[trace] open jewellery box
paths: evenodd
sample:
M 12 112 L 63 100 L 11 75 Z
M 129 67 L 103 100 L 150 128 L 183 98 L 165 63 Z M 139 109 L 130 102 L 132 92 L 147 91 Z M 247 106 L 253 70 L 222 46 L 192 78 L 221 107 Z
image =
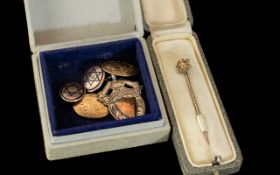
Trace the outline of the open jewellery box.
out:
M 239 171 L 242 161 L 242 156 L 232 129 L 217 90 L 205 57 L 202 50 L 197 36 L 192 30 L 192 15 L 188 0 L 141 0 L 142 10 L 145 22 L 145 29 L 152 34 L 148 38 L 147 42 L 162 94 L 172 127 L 172 138 L 182 170 L 184 174 L 231 174 Z M 188 72 L 194 94 L 201 113 L 207 126 L 208 136 L 210 144 L 207 143 L 200 129 L 196 116 L 196 112 L 185 75 L 179 73 L 176 69 L 177 62 L 182 58 L 189 58 L 191 66 Z M 214 161 L 217 155 L 221 161 L 219 165 Z
M 29 34 L 30 46 L 33 53 L 32 60 L 37 94 L 46 154 L 49 160 L 54 160 L 96 153 L 133 147 L 167 141 L 170 131 L 170 127 L 164 105 L 157 82 L 154 70 L 146 43 L 143 37 L 143 22 L 141 10 L 140 0 L 37 0 L 24 0 Z M 140 75 L 136 77 L 136 81 L 143 85 L 142 96 L 146 104 L 146 112 L 144 116 L 121 120 L 116 120 L 112 117 L 95 120 L 84 119 L 75 114 L 71 104 L 65 102 L 60 98 L 59 89 L 66 83 L 74 81 L 79 82 L 88 68 L 96 64 L 112 60 L 128 62 L 138 67 Z

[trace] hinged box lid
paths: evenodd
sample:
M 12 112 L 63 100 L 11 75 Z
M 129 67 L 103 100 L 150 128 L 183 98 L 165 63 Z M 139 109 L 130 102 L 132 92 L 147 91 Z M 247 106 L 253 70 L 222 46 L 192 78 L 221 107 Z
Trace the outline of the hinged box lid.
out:
M 187 7 L 189 7 L 188 2 L 187 0 L 152 0 L 154 1 L 148 0 L 141 0 L 142 8 L 145 22 L 146 26 L 146 30 L 150 31 L 152 36 L 154 37 L 163 35 L 167 34 L 178 33 L 192 33 L 192 19 L 191 10 Z
M 143 36 L 143 26 L 140 2 L 137 0 L 54 0 L 24 0 L 26 11 L 29 35 L 29 40 L 31 49 L 34 53 L 37 49 L 52 47 L 50 48 L 62 47 L 68 44 L 91 43 L 89 42 L 110 40 L 122 38 L 139 37 Z

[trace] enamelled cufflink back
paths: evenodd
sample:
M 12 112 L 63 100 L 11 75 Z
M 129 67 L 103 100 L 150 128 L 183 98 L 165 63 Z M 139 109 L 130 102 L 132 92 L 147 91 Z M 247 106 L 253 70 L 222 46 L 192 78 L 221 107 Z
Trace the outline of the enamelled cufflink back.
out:
M 83 87 L 79 83 L 75 82 L 70 82 L 72 83 L 68 83 L 61 88 L 60 93 L 61 98 L 67 102 L 73 103 L 76 102 L 80 101 L 84 96 L 85 95 L 85 91 Z
M 93 92 L 99 89 L 102 85 L 104 81 L 105 77 L 105 73 L 100 66 L 96 65 L 95 65 L 86 71 L 86 72 L 84 76 L 83 82 L 85 89 L 89 92 Z

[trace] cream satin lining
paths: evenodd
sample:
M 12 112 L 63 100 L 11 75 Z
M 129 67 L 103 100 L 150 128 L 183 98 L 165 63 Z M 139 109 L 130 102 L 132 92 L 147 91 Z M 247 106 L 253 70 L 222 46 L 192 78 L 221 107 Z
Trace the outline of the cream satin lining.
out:
M 147 24 L 151 27 L 164 27 L 176 25 L 183 24 L 187 21 L 187 16 L 185 8 L 185 5 L 183 0 L 142 0 L 141 2 L 142 4 L 144 17 Z
M 184 148 L 190 161 L 193 166 L 198 167 L 211 166 L 211 163 L 215 155 L 221 155 L 223 159 L 222 165 L 236 160 L 236 154 L 225 123 L 220 107 L 218 103 L 204 65 L 195 40 L 190 34 L 176 34 L 158 37 L 153 40 L 153 48 L 156 53 L 161 71 L 167 88 L 168 93 L 176 119 L 179 131 L 183 141 Z M 206 121 L 208 129 L 209 138 L 211 146 L 206 143 L 196 120 L 194 107 L 189 93 L 186 80 L 182 74 L 178 74 L 176 67 L 177 61 L 181 58 L 190 58 L 192 66 L 189 72 L 190 77 L 196 98 L 201 111 Z

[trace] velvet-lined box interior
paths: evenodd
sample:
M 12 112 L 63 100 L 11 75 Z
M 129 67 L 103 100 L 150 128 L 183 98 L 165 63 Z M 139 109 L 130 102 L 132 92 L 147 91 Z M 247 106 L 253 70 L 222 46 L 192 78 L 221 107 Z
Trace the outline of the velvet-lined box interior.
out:
M 128 39 L 130 40 L 125 40 L 95 45 L 85 46 L 49 51 L 40 52 L 40 62 L 42 70 L 42 75 L 44 83 L 45 91 L 49 117 L 52 133 L 55 136 L 61 136 L 97 130 L 106 129 L 145 122 L 156 121 L 161 119 L 161 114 L 147 65 L 141 42 L 137 39 Z M 96 64 L 100 64 L 110 60 L 123 61 L 135 65 L 139 70 L 139 75 L 132 78 L 124 78 L 129 80 L 138 81 L 143 87 L 142 92 L 142 96 L 146 104 L 146 113 L 144 116 L 121 120 L 116 120 L 111 116 L 101 119 L 93 120 L 80 117 L 75 113 L 72 107 L 73 105 L 62 100 L 59 93 L 60 89 L 65 83 L 72 82 L 81 82 L 84 74 L 88 68 Z

